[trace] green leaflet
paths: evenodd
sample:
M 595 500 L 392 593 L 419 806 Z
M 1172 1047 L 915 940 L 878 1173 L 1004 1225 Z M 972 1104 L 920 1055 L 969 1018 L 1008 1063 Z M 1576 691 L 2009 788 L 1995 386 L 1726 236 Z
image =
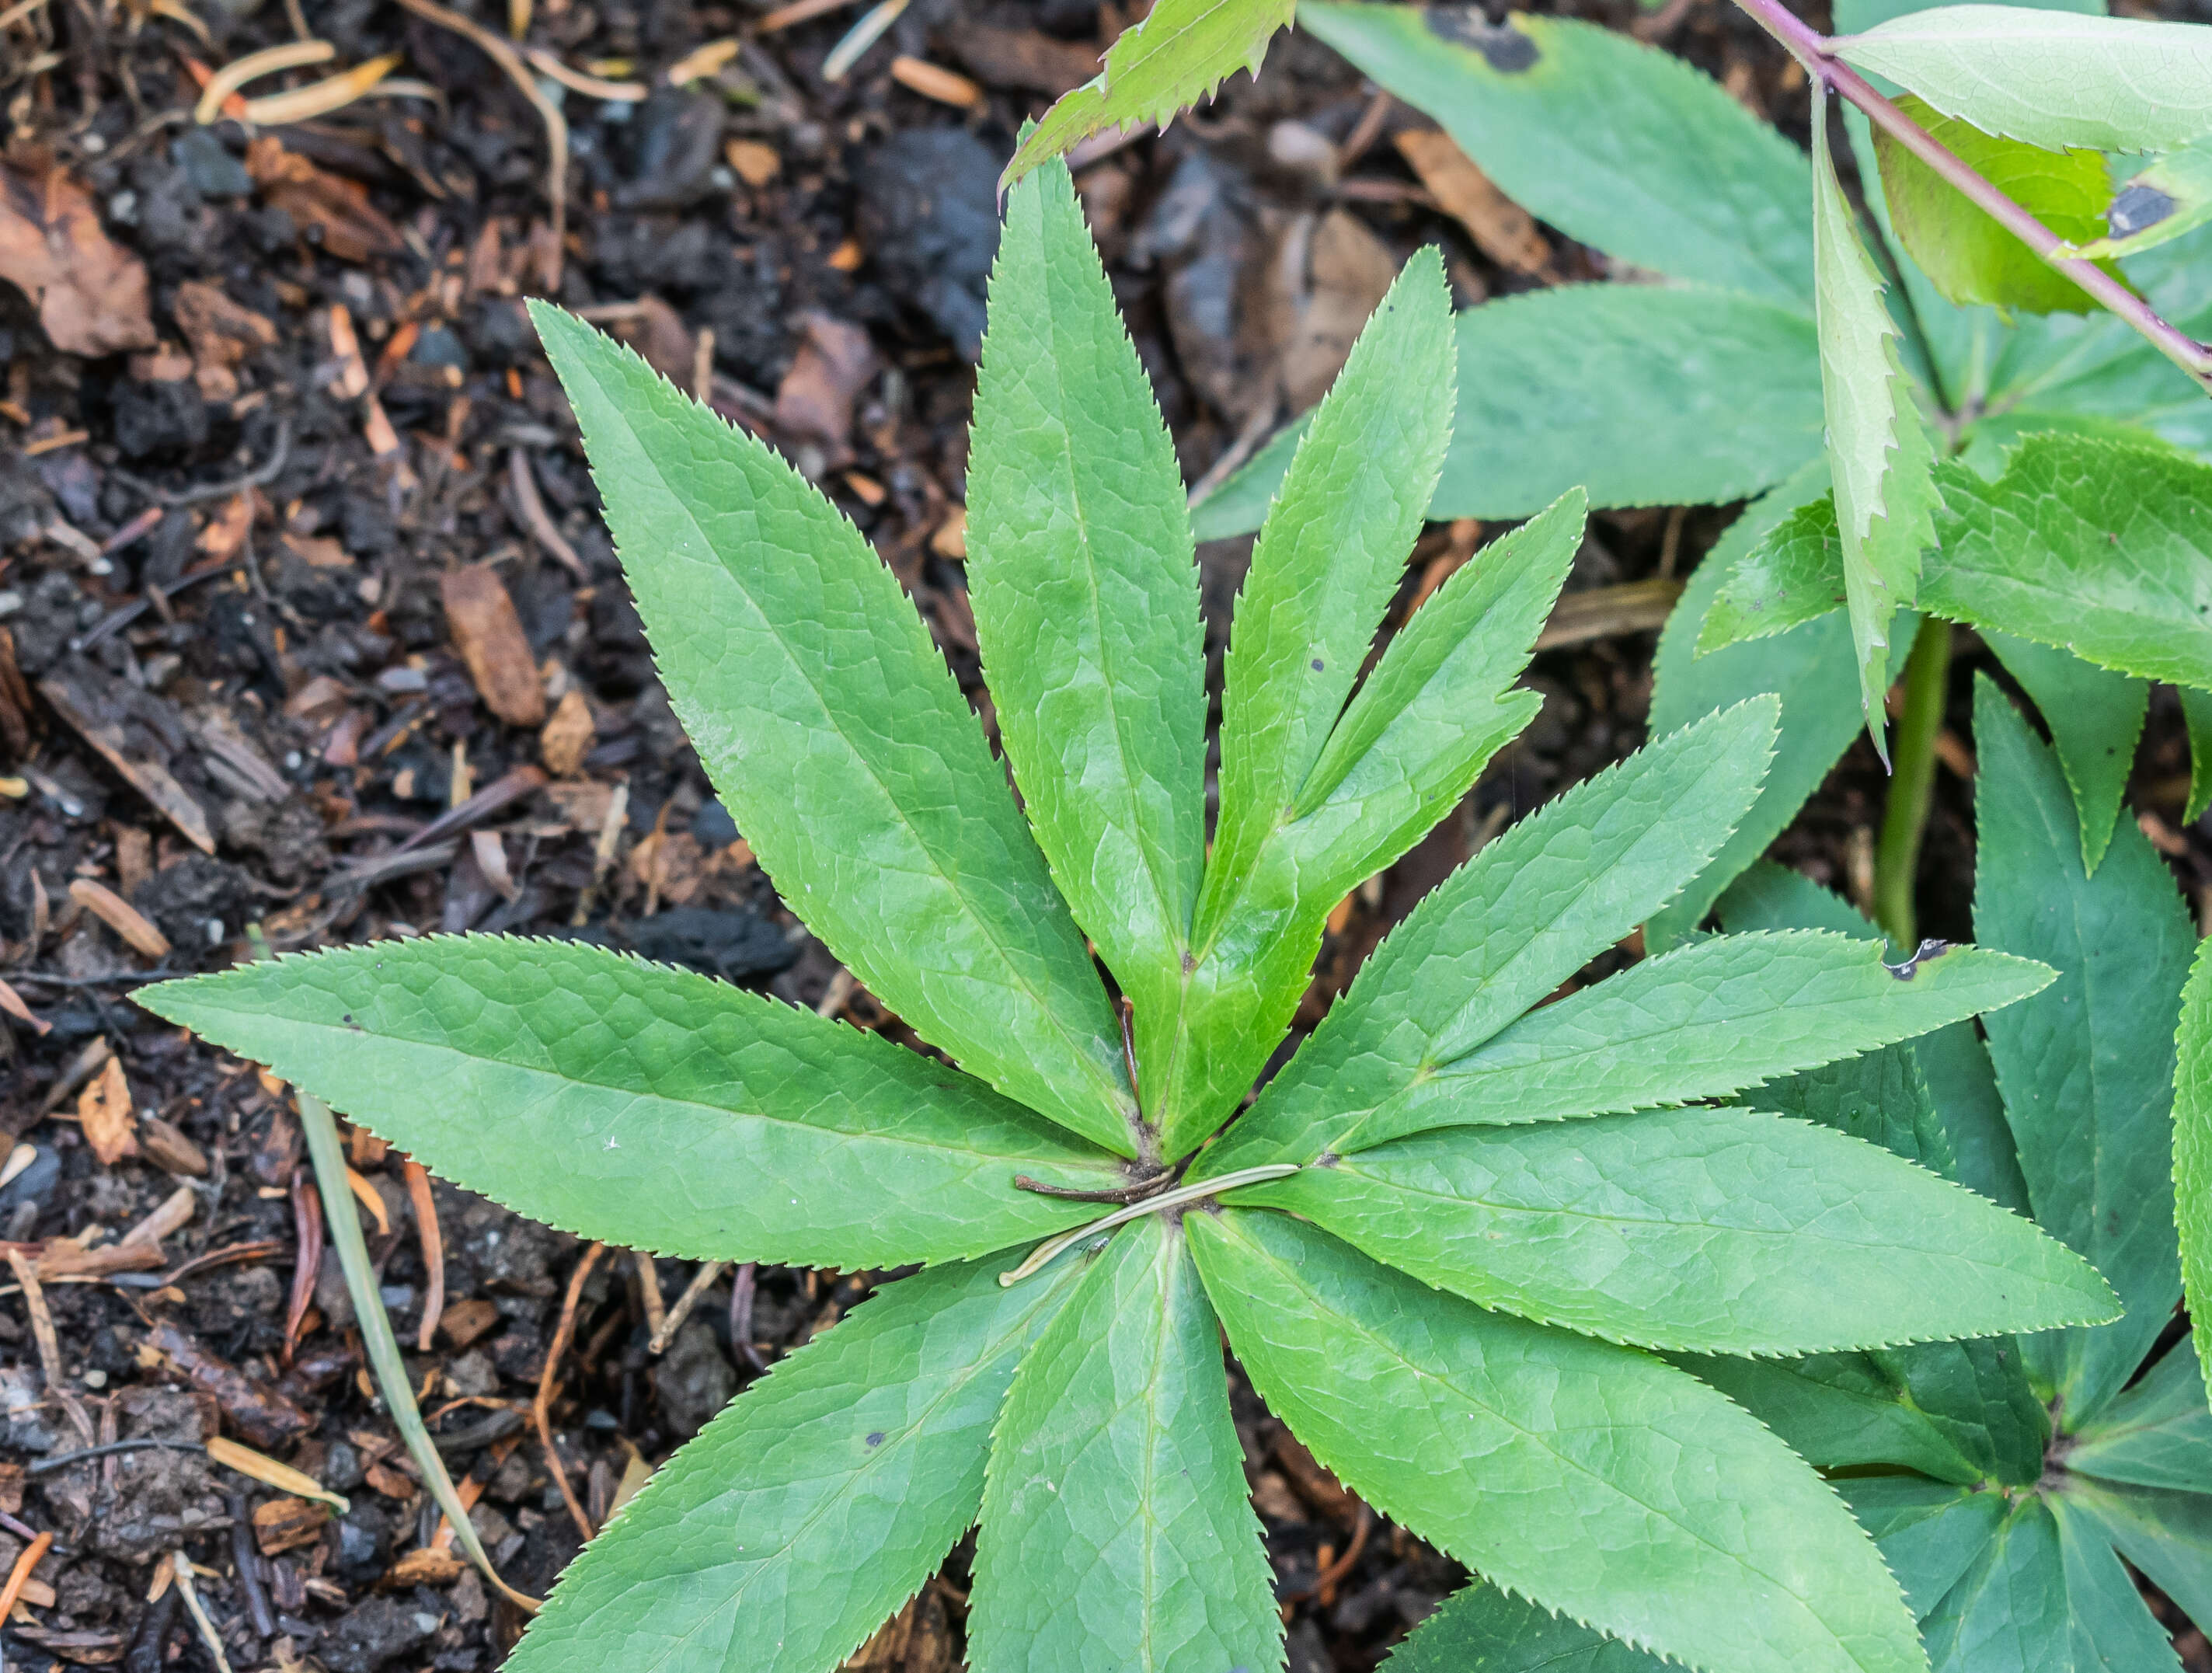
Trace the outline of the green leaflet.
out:
M 2191 749 L 2191 777 L 2185 817 L 2186 823 L 2195 824 L 2212 805 L 2212 692 L 2178 687 Z
M 2166 1630 L 2154 1619 L 2098 1519 L 2075 1509 L 2066 1494 L 2052 1495 L 2050 1508 L 2058 1525 L 2071 1624 L 2070 1645 L 2076 1669 L 2179 1670 L 2180 1663 Z
M 1455 807 L 1496 751 L 1525 727 L 1542 703 L 1538 693 L 1508 690 L 1524 667 L 1583 540 L 1586 508 L 1580 492 L 1571 490 L 1559 504 L 1494 542 L 1455 571 L 1395 636 L 1338 721 L 1289 811 L 1289 824 L 1271 840 L 1285 847 L 1299 897 L 1326 910 L 1352 888 L 1401 855 Z
M 2064 1460 L 2067 1469 L 2111 1483 L 2141 1486 L 2204 1494 L 2212 1493 L 2212 1408 L 2208 1408 L 2203 1372 L 2193 1343 L 2185 1341 L 2172 1348 L 2080 1431 Z
M 1478 1581 L 1449 1597 L 1385 1660 L 1389 1673 L 1665 1673 L 1675 1664 L 1608 1637 L 1594 1628 Z
M 1814 216 L 1816 303 L 1829 456 L 1842 548 L 1844 582 L 1859 675 L 1862 712 L 1878 749 L 1887 759 L 1882 704 L 1890 679 L 1891 624 L 1897 610 L 1915 601 L 1922 548 L 1932 542 L 1931 449 L 1894 346 L 1898 331 L 1881 297 L 1885 285 L 1862 244 L 1830 156 L 1825 89 L 1815 96 L 1814 112 Z
M 1753 807 L 1712 861 L 1675 902 L 1654 915 L 1646 927 L 1646 947 L 1659 952 L 1680 942 L 1704 919 L 1720 894 L 1789 824 L 1858 732 L 1856 663 L 1849 625 L 1842 617 L 1809 624 L 1766 645 L 1733 647 L 1703 658 L 1692 656 L 1699 625 L 1738 557 L 1792 510 L 1826 490 L 1826 460 L 1816 460 L 1740 515 L 1695 571 L 1661 636 L 1656 658 L 1650 727 L 1655 733 L 1680 727 L 1692 718 L 1756 692 L 1774 693 L 1781 703 L 1781 730 L 1776 763 Z M 1917 618 L 1894 633 L 1901 655 L 1917 629 Z
M 1841 1479 L 1836 1485 L 1903 1586 L 1917 1618 L 1928 1616 L 1990 1548 L 2007 1518 L 2007 1501 L 1997 1494 L 1898 1475 Z
M 2123 820 L 2094 879 L 2084 875 L 2073 807 L 2055 760 L 1985 675 L 1976 684 L 1978 866 L 1974 923 L 1984 944 L 2039 959 L 2057 970 L 2058 978 L 2034 999 L 1985 1018 L 1990 1050 L 2039 1224 L 2090 1260 L 2112 1285 L 2129 1312 L 2118 1324 L 2023 1340 L 2035 1376 L 2061 1397 L 2069 1428 L 2088 1422 L 2134 1372 L 2167 1319 L 2181 1287 L 2174 1238 L 2169 1116 L 2173 1093 L 2173 1028 L 2195 936 L 2170 873 L 2139 830 Z
M 1179 1226 L 1164 1214 L 1143 1218 L 1116 1232 L 1072 1299 L 1022 1362 L 994 1434 L 975 1560 L 968 1655 L 975 1671 L 1178 1673 L 1182 1668 L 1278 1669 L 1284 1638 L 1260 1525 L 1249 1506 L 1218 1331 Z
M 2212 1495 L 2181 1494 L 2141 1487 L 2113 1488 L 2076 1477 L 2066 1483 L 2065 1503 L 2075 1513 L 2095 1520 L 2118 1549 L 2197 1622 L 2212 1617 Z
M 1164 1060 L 1176 1023 L 1183 957 L 1204 864 L 1205 668 L 1197 578 L 1179 468 L 1146 375 L 1122 325 L 1065 167 L 1054 161 L 1013 189 L 999 247 L 977 390 L 968 488 L 970 603 L 1006 751 L 1024 794 L 1029 818 L 1062 894 L 1134 1005 L 1141 1064 Z
M 1592 24 L 1517 14 L 1497 26 L 1468 8 L 1304 3 L 1300 21 L 1381 85 L 1436 118 L 1509 197 L 1571 237 L 1638 266 L 1804 309 L 1812 253 L 1803 155 L 1705 76 L 1679 59 Z
M 1220 810 L 1199 920 L 1201 934 L 1216 925 L 1265 840 L 1291 807 L 1344 709 L 1421 525 L 1450 426 L 1449 301 L 1440 257 L 1431 246 L 1409 263 L 1371 319 L 1301 443 L 1257 543 L 1237 604 L 1225 668 L 1221 731 Z
M 482 936 L 392 941 L 254 964 L 155 988 L 139 997 L 158 1013 L 275 1069 L 457 1182 L 584 1237 L 696 1258 L 777 1261 L 854 1268 L 967 1257 L 1082 1223 L 1085 1208 L 1012 1189 L 1015 1172 L 1092 1189 L 1121 1179 L 1111 1161 L 965 1076 L 878 1037 L 706 978 L 579 944 Z
M 1960 1022 L 1863 1056 L 1765 1084 L 1747 1100 L 1761 1107 L 1825 1121 L 1927 1165 L 2024 1215 L 2028 1203 L 1988 1056 L 1971 1022 Z M 1729 932 L 1817 928 L 1856 936 L 1874 936 L 1875 927 L 1839 897 L 1782 866 L 1761 860 L 1749 867 L 1718 901 L 1719 919 Z M 1942 1136 L 1928 1132 L 1927 1106 L 1936 1112 Z M 1947 1149 L 1953 1163 L 1941 1162 Z
M 2197 1358 L 2207 1368 L 2208 1392 L 2212 1392 L 2212 940 L 2200 945 L 2185 988 L 2177 1039 L 2173 1149 L 2177 1226 Z
M 2121 185 L 2104 213 L 2108 234 L 2082 245 L 2076 252 L 2091 259 L 2137 254 L 2165 244 L 2212 221 L 2212 136 L 2206 136 L 2158 158 Z
M 1733 565 L 1706 614 L 1696 643 L 1700 659 L 1730 645 L 1785 632 L 1846 606 L 1841 538 L 1832 494 L 1800 506 L 1772 527 Z
M 1726 502 L 1757 494 L 1820 455 L 1823 423 L 1814 329 L 1801 308 L 1696 286 L 1589 284 L 1556 287 L 1486 303 L 1455 316 L 1459 383 L 1453 431 L 1429 514 L 1504 520 L 1529 516 L 1578 485 L 1596 507 Z M 1192 512 L 1200 539 L 1223 538 L 1258 528 L 1303 429 L 1294 424 Z M 1407 7 L 1372 9 L 1408 17 Z
M 1836 43 L 1838 54 L 1857 69 L 1888 76 L 1942 110 L 1984 131 L 2043 146 L 2107 151 L 2170 150 L 2212 130 L 2212 30 L 2196 26 L 1990 5 L 1958 5 L 1899 17 Z
M 1432 1058 L 1405 1089 L 1340 1132 L 1332 1147 L 1347 1153 L 1425 1129 L 1462 1124 L 1518 1123 L 1643 1109 L 1732 1094 L 1773 1076 L 1796 1073 L 2002 1007 L 2045 987 L 2051 973 L 2036 964 L 1978 947 L 1951 948 L 1901 976 L 1882 963 L 1882 946 L 1816 931 L 1719 937 L 1662 955 L 1519 1019 L 1474 1050 L 1449 1059 Z
M 2161 448 L 2076 434 L 2042 433 L 2024 439 L 1995 483 L 1954 462 L 1937 467 L 1936 541 L 1919 578 L 1920 603 L 1930 613 L 2023 638 L 2118 672 L 2212 690 L 2212 468 Z M 1844 581 L 1832 517 L 1814 506 L 1801 511 L 1738 561 L 1706 617 L 1699 649 L 1802 622 Z
M 1870 1465 L 1906 1468 L 1937 1481 L 1970 1486 L 1989 1478 L 2019 1486 L 2032 1483 L 2041 1475 L 2050 1428 L 2042 1407 L 2021 1374 L 2019 1353 L 2009 1337 L 1975 1341 L 1918 1345 L 1906 1349 L 1822 1354 L 1780 1360 L 1669 1355 L 1670 1360 L 1742 1404 L 1810 1463 L 1831 1470 Z
M 1188 1150 L 1242 1099 L 1287 1025 L 1307 977 L 1325 916 L 1338 897 L 1316 897 L 1298 874 L 1299 849 L 1285 845 L 1285 828 L 1341 715 L 1421 524 L 1449 429 L 1449 298 L 1439 256 L 1431 248 L 1409 263 L 1372 317 L 1304 440 L 1258 542 L 1237 603 L 1223 700 L 1219 814 L 1184 974 L 1181 1026 L 1140 1072 L 1163 1092 L 1148 1106 L 1170 1159 Z
M 2046 723 L 2079 814 L 2083 858 L 2087 873 L 2093 876 L 2109 844 L 2122 805 L 2149 703 L 2147 683 L 2112 672 L 2063 651 L 1985 627 L 1980 630 L 1984 642 L 2027 693 Z
M 1024 1350 L 1068 1298 L 1084 1266 L 1071 1261 L 1032 1284 L 1006 1290 L 988 1262 L 932 1270 L 894 1284 L 775 1367 L 667 1462 L 564 1573 L 507 1664 L 520 1673 L 594 1673 L 617 1666 L 667 1673 L 723 1673 L 738 1664 L 761 1673 L 814 1673 L 836 1665 L 921 1586 L 974 1518 L 983 1498 L 988 1437 Z
M 1909 1617 L 1871 1548 L 1828 1489 L 1761 1427 L 1696 1380 L 1644 1355 L 1447 1299 L 1286 1216 L 1225 1210 L 1187 1219 L 1202 1277 L 1239 1360 L 1269 1406 L 1346 1484 L 1376 1507 L 1496 1583 L 1644 1646 L 1717 1673 L 1771 1673 L 1771 1669 L 1907 1673 L 1923 1665 Z
M 917 1031 L 1005 1092 L 1110 1149 L 1133 1154 L 1133 1103 L 1107 995 L 973 715 L 897 581 L 851 525 L 769 448 L 678 393 L 634 354 L 556 308 L 533 302 L 531 314 L 576 411 L 625 568 L 674 706 L 726 804 L 786 901 L 835 954 Z
M 1379 1260 L 1484 1306 L 1630 1345 L 1711 1354 L 1803 1354 L 2111 1320 L 2118 1312 L 2108 1288 L 2087 1263 L 2024 1220 L 1881 1150 L 1823 1127 L 1749 1110 L 1700 1108 L 1495 1130 L 1448 1129 L 1403 1140 L 1233 1193 L 1230 1201 L 1279 1208 L 1310 1220 Z
M 2038 313 L 2093 312 L 2098 306 L 2071 278 L 2052 267 L 1883 129 L 1872 137 L 1891 227 L 1910 256 L 1945 298 L 1959 305 L 1985 304 Z M 1908 94 L 1898 100 L 1899 110 L 2061 238 L 2070 242 L 2087 242 L 2100 233 L 2112 190 L 2102 157 L 2094 150 L 2056 151 L 1985 133 L 1968 123 L 1943 116 Z
M 1257 73 L 1270 37 L 1291 21 L 1295 0 L 1159 0 L 1149 14 L 1125 29 L 1106 53 L 1101 75 L 1063 95 L 1024 137 L 1001 179 L 1001 191 L 1043 162 L 1063 154 L 1083 138 L 1111 126 L 1167 125 L 1176 113 L 1209 97 L 1220 82 L 1242 68 Z
M 1994 626 L 2123 672 L 2212 689 L 2212 468 L 2168 452 L 2079 436 L 2046 435 L 2025 440 L 2000 480 L 1991 484 L 1958 466 L 1942 471 L 1942 558 L 1923 585 L 1923 603 L 1929 611 L 1979 626 Z
M 1663 739 L 1562 795 L 1497 838 L 1423 900 L 1377 948 L 1310 1038 L 1224 1138 L 1196 1160 L 1191 1177 L 1200 1180 L 1270 1159 L 1313 1160 L 1359 1116 L 1398 1094 L 1435 1054 L 1470 1050 L 1543 998 L 1599 950 L 1621 939 L 1708 861 L 1755 794 L 1772 743 L 1775 703 L 1756 698 Z

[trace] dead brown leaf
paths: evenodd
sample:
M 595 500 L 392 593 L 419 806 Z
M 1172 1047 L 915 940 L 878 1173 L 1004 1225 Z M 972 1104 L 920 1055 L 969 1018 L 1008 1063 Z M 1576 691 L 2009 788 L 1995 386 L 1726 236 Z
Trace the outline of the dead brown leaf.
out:
M 1341 209 L 1328 211 L 1314 228 L 1308 252 L 1307 289 L 1281 360 L 1284 392 L 1291 411 L 1302 412 L 1317 403 L 1342 369 L 1354 341 L 1396 276 L 1395 258 L 1357 216 Z
M 234 368 L 255 350 L 273 347 L 277 340 L 276 328 L 267 318 L 231 299 L 217 283 L 190 280 L 179 285 L 171 305 L 172 317 L 192 350 L 196 383 L 203 397 L 210 400 L 227 400 L 236 395 L 239 386 Z
M 1021 89 L 1057 97 L 1089 81 L 1099 73 L 1102 57 L 1095 46 L 1059 40 L 1036 29 L 1003 27 L 978 23 L 961 23 L 952 28 L 947 38 L 954 53 L 977 76 L 991 86 Z
M 510 724 L 537 727 L 546 721 L 544 687 L 511 598 L 495 569 L 488 564 L 447 571 L 441 580 L 441 593 L 452 635 L 480 695 L 495 715 Z
M 250 142 L 246 160 L 246 170 L 269 206 L 283 209 L 301 228 L 316 229 L 322 249 L 339 260 L 362 264 L 374 256 L 395 254 L 405 247 L 396 227 L 370 204 L 366 186 L 325 173 L 303 156 L 289 152 L 275 136 L 264 134 Z
M 776 393 L 775 412 L 777 428 L 795 441 L 815 442 L 829 452 L 831 466 L 848 461 L 854 402 L 879 369 L 871 339 L 862 328 L 815 310 L 803 316 L 804 338 Z
M 119 1059 L 111 1057 L 100 1074 L 87 1085 L 77 1101 L 77 1111 L 83 1135 L 101 1164 L 110 1166 L 138 1153 L 131 1092 Z
M 540 734 L 541 756 L 547 770 L 556 777 L 568 777 L 578 771 L 595 738 L 595 727 L 589 706 L 581 691 L 573 688 L 564 694 Z
M 142 261 L 107 238 L 88 191 L 59 167 L 48 167 L 38 173 L 0 167 L 0 275 L 16 285 L 38 307 L 41 325 L 58 350 L 91 357 L 155 347 L 157 338 L 149 312 L 148 273 Z
M 1505 268 L 1528 276 L 1546 275 L 1551 268 L 1551 250 L 1529 214 L 1499 190 L 1485 172 L 1441 129 L 1409 130 L 1395 135 L 1395 144 L 1443 209 L 1462 224 L 1485 254 Z

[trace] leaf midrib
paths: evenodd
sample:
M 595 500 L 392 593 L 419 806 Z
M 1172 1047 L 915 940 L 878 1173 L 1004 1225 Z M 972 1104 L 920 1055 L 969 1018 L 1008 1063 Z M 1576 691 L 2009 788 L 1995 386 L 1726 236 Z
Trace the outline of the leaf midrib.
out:
M 737 1109 L 699 1099 L 625 1086 L 609 1079 L 574 1075 L 501 1057 L 461 1050 L 445 1043 L 421 1041 L 394 1034 L 372 1034 L 370 1038 L 443 1055 L 465 1063 L 494 1066 L 569 1086 L 656 1103 L 673 1112 L 687 1111 L 788 1129 L 862 1144 L 880 1144 L 966 1159 L 982 1165 L 1023 1160 L 1046 1165 L 1079 1167 L 1090 1164 L 1111 1168 L 1115 1159 L 1101 1149 L 1095 1158 L 1062 1159 L 1046 1154 L 1020 1155 L 974 1148 L 959 1141 L 942 1142 L 876 1131 L 860 1132 L 759 1110 Z M 297 1037 L 312 1036 L 350 1040 L 359 1037 L 355 1029 L 296 1019 L 286 1021 Z
M 1294 1270 L 1242 1236 L 1238 1240 L 1281 1272 L 1291 1287 L 1309 1298 L 1316 1311 L 1331 1314 L 1422 1381 L 1442 1387 L 1553 1457 L 1564 1470 L 1583 1476 L 1613 1495 L 1680 1530 L 1690 1539 L 1719 1555 L 1735 1567 L 1770 1583 L 1818 1623 L 1840 1647 L 1843 1635 L 1784 1579 L 1761 1568 L 1746 1556 L 1731 1551 L 1665 1508 L 1645 1500 L 1582 1463 L 1561 1452 L 1543 1436 L 1520 1425 L 1443 1376 L 1415 1363 L 1362 1320 L 1346 1311 L 1328 1305 L 1317 1290 L 1299 1281 Z M 1456 1444 L 1438 1427 L 1437 1435 L 1449 1451 L 1456 1452 Z M 1618 1350 L 1651 1358 L 1637 1349 L 1622 1348 Z M 1556 1329 L 1559 1327 L 1537 1326 L 1540 1329 Z

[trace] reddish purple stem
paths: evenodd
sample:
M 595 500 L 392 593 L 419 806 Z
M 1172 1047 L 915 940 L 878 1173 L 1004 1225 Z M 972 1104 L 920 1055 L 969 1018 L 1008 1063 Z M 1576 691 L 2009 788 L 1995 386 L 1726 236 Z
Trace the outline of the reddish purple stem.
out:
M 1834 53 L 1834 43 L 1804 23 L 1779 0 L 1736 0 L 1737 5 L 1776 38 L 1823 84 L 1857 107 L 1954 188 L 2011 232 L 2046 263 L 2067 277 L 2104 307 L 2123 319 L 2209 392 L 2212 393 L 2212 346 L 2199 343 L 2160 317 L 2145 301 L 2093 263 L 2064 254 L 2065 241 L 1937 140 Z

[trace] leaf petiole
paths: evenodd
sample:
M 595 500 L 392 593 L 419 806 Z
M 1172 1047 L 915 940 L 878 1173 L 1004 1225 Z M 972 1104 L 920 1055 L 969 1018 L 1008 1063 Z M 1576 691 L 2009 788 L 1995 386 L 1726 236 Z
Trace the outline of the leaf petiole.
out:
M 1035 1275 L 1071 1246 L 1139 1217 L 1199 1202 L 1238 1187 L 1280 1178 L 1301 1171 L 1301 1164 L 1276 1163 L 1256 1165 L 1173 1189 L 1129 1205 L 1038 1245 L 1019 1266 L 1000 1275 L 1000 1284 L 1010 1287 Z
M 1816 80 L 1855 106 L 1969 200 L 2009 231 L 2045 262 L 2068 277 L 2103 307 L 2122 319 L 2207 392 L 2212 394 L 2212 346 L 2199 342 L 2166 320 L 2124 283 L 2070 252 L 2071 246 L 1920 125 L 1836 54 L 1834 41 L 1809 27 L 1779 0 L 1736 0 L 1737 5 L 1789 50 Z

